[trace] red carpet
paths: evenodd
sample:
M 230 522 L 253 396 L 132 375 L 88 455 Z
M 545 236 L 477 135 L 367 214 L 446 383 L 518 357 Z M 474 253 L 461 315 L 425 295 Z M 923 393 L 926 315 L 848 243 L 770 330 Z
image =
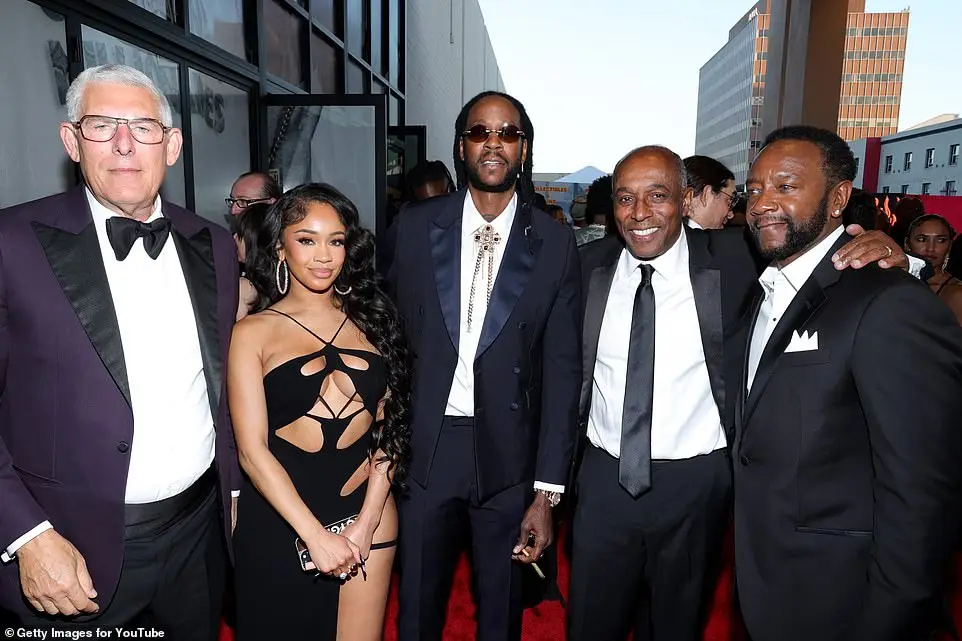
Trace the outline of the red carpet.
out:
M 704 641 L 744 641 L 740 621 L 731 616 L 732 608 L 732 560 L 730 538 L 725 545 L 725 568 L 716 587 L 710 620 L 703 637 Z M 444 635 L 445 641 L 474 641 L 474 607 L 470 593 L 469 572 L 466 557 L 462 557 L 457 570 L 448 607 L 447 622 Z M 559 602 L 551 601 L 525 611 L 523 623 L 523 641 L 561 641 L 564 637 L 564 611 Z M 397 641 L 396 626 L 397 600 L 396 582 L 392 589 L 387 612 L 384 641 Z M 962 585 L 957 585 L 951 594 L 951 607 L 957 627 L 962 628 Z M 559 554 L 559 584 L 566 596 L 569 568 L 565 554 Z M 224 624 L 220 641 L 233 641 L 233 636 L 229 627 Z M 956 576 L 962 576 L 962 555 L 958 555 L 955 562 Z M 946 636 L 939 641 L 949 641 L 950 637 Z

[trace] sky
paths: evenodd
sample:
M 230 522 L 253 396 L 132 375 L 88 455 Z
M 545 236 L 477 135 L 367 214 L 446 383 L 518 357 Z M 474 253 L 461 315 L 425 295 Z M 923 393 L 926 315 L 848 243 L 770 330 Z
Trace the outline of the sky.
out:
M 664 144 L 684 157 L 694 152 L 699 68 L 727 42 L 728 31 L 754 4 L 753 0 L 479 0 L 506 91 L 522 101 L 535 127 L 534 170 L 539 173 L 570 173 L 590 164 L 608 172 L 629 149 L 644 144 Z M 910 11 L 910 15 L 899 126 L 901 130 L 943 113 L 962 113 L 962 79 L 958 71 L 957 35 L 962 29 L 962 0 L 915 0 L 867 0 L 866 12 Z

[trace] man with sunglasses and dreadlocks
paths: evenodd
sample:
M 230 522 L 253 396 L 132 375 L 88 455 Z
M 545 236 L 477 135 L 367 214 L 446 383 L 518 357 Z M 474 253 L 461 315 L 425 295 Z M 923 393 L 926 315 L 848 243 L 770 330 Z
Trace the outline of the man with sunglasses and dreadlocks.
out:
M 552 511 L 565 489 L 576 430 L 578 394 L 581 381 L 581 301 L 580 264 L 572 232 L 532 205 L 533 127 L 521 103 L 505 93 L 484 92 L 466 103 L 455 124 L 454 157 L 460 191 L 411 206 L 398 221 L 397 241 L 388 280 L 404 319 L 414 362 L 414 391 L 412 399 L 412 461 L 408 485 L 400 500 L 400 604 L 398 629 L 400 641 L 440 641 L 454 570 L 466 533 L 470 532 L 477 605 L 477 640 L 484 641 L 520 640 L 522 564 L 534 564 L 553 541 Z

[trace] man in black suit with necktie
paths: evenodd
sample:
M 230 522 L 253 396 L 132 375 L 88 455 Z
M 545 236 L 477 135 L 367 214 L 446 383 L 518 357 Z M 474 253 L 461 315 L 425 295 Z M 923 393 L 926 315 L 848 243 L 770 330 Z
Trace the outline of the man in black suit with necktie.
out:
M 684 226 L 682 215 L 691 196 L 681 158 L 662 146 L 636 148 L 617 164 L 613 177 L 614 211 L 619 233 L 582 248 L 582 266 L 585 295 L 582 385 L 580 399 L 582 444 L 577 472 L 568 630 L 570 641 L 624 641 L 633 630 L 635 639 L 682 641 L 701 639 L 731 501 L 731 466 L 727 444 L 731 442 L 735 392 L 729 381 L 737 380 L 747 316 L 759 269 L 742 230 L 701 231 Z M 889 257 L 893 266 L 905 260 L 893 241 L 877 233 L 863 236 L 840 252 L 838 267 Z
M 399 502 L 400 540 L 399 640 L 404 641 L 440 641 L 455 565 L 464 541 L 471 540 L 477 602 L 477 638 L 481 641 L 521 639 L 521 563 L 533 563 L 553 540 L 551 511 L 565 488 L 576 429 L 581 360 L 581 309 L 580 266 L 573 234 L 531 205 L 533 128 L 520 102 L 504 94 L 488 92 L 471 99 L 457 119 L 454 149 L 460 184 L 467 178 L 468 189 L 410 206 L 397 222 L 397 240 L 388 280 L 405 322 L 408 339 L 415 360 L 412 406 L 412 457 L 408 487 Z
M 943 577 L 954 548 L 962 496 L 962 331 L 948 308 L 921 283 L 898 270 L 867 269 L 841 272 L 834 270 L 828 256 L 848 240 L 840 222 L 856 174 L 854 157 L 845 142 L 832 132 L 806 127 L 790 127 L 771 133 L 751 169 L 747 183 L 749 224 L 762 256 L 768 259 L 741 354 L 745 367 L 736 393 L 735 490 L 736 581 L 747 629 L 754 641 L 824 640 L 901 641 L 927 639 L 938 622 Z

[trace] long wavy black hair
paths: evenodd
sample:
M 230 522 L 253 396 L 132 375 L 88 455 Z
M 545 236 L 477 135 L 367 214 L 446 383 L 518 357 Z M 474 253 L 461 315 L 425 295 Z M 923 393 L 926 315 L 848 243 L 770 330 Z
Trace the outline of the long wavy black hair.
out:
M 408 410 L 410 403 L 410 362 L 399 315 L 393 303 L 380 287 L 374 265 L 375 245 L 373 233 L 361 226 L 359 214 L 354 204 L 333 186 L 321 183 L 308 183 L 289 190 L 270 208 L 265 217 L 261 241 L 247 256 L 247 271 L 254 276 L 253 284 L 266 286 L 266 304 L 251 311 L 258 312 L 280 300 L 283 296 L 278 290 L 275 276 L 278 265 L 277 248 L 281 245 L 283 230 L 303 220 L 313 204 L 325 204 L 333 208 L 345 228 L 346 257 L 335 283 L 334 299 L 351 322 L 357 326 L 386 361 L 389 393 L 385 401 L 382 420 L 374 425 L 369 452 L 372 457 L 380 450 L 385 454 L 378 462 L 387 461 L 395 484 L 403 484 L 410 458 L 410 423 Z M 342 296 L 337 290 L 349 292 Z
M 471 110 L 482 99 L 492 96 L 498 96 L 510 102 L 518 112 L 521 120 L 520 125 L 527 142 L 527 156 L 522 165 L 515 187 L 522 203 L 530 206 L 534 197 L 535 192 L 533 182 L 533 152 L 534 132 L 532 123 L 522 103 L 514 97 L 502 92 L 492 91 L 485 91 L 475 96 L 464 105 L 456 120 L 453 148 L 453 160 L 456 171 L 458 189 L 463 188 L 467 183 L 467 172 L 465 164 L 460 155 L 460 146 L 463 132 L 467 129 L 467 120 Z

